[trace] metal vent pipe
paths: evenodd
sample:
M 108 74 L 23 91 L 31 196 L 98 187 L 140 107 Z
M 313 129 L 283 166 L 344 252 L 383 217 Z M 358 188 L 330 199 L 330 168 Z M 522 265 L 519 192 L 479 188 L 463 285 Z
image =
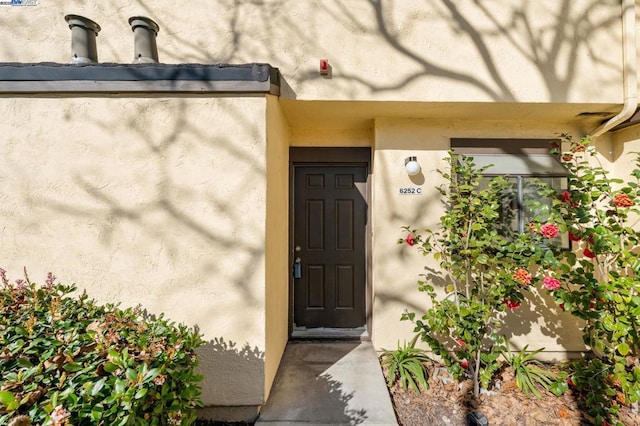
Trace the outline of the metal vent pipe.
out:
M 159 28 L 158 24 L 148 17 L 140 16 L 130 17 L 128 21 L 134 33 L 134 63 L 158 63 L 158 55 L 156 39 Z
M 96 40 L 98 33 L 101 29 L 97 23 L 85 17 L 71 14 L 65 16 L 65 20 L 68 24 L 72 32 L 72 57 L 70 62 L 76 64 L 93 63 L 98 62 L 98 57 L 97 53 Z

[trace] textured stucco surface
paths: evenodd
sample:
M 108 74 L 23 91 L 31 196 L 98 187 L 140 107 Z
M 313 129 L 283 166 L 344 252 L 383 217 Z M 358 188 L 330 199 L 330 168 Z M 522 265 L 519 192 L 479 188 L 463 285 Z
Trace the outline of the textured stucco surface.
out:
M 640 127 L 636 126 L 631 128 L 626 129 L 619 132 L 613 137 L 609 147 L 609 158 L 611 162 L 615 162 L 614 174 L 617 178 L 624 179 L 628 178 L 635 167 L 635 153 L 640 152 Z
M 41 62 L 68 62 L 70 58 L 70 32 L 63 18 L 67 14 L 80 14 L 97 22 L 103 27 L 97 38 L 98 56 L 101 62 L 130 63 L 133 59 L 133 34 L 127 22 L 130 16 L 147 15 L 161 25 L 157 40 L 160 61 L 168 63 L 232 63 L 267 62 L 279 68 L 300 99 L 358 99 L 440 101 L 597 102 L 620 102 L 621 96 L 620 4 L 616 1 L 580 0 L 501 1 L 499 5 L 487 2 L 439 0 L 430 2 L 351 0 L 272 0 L 261 2 L 242 0 L 179 3 L 163 0 L 144 2 L 129 0 L 105 0 L 101 2 L 46 0 L 33 7 L 3 7 L 0 16 L 0 61 Z M 332 69 L 331 78 L 322 78 L 318 72 L 320 58 L 328 59 Z
M 289 248 L 288 228 L 289 224 L 289 194 L 288 189 L 289 179 L 288 174 L 290 130 L 277 98 L 268 95 L 266 120 L 267 124 L 267 160 L 266 251 L 265 323 L 265 401 L 268 396 L 288 339 L 289 313 L 289 277 L 290 268 L 288 252 Z
M 74 282 L 101 302 L 121 302 L 126 306 L 141 304 L 143 308 L 199 328 L 208 344 L 201 349 L 205 405 L 262 404 L 264 395 L 264 331 L 266 193 L 265 98 L 174 99 L 160 98 L 121 99 L 113 98 L 39 99 L 5 98 L 0 103 L 0 114 L 7 119 L 0 121 L 0 159 L 0 264 L 16 275 L 26 266 L 35 280 L 52 270 L 64 282 Z

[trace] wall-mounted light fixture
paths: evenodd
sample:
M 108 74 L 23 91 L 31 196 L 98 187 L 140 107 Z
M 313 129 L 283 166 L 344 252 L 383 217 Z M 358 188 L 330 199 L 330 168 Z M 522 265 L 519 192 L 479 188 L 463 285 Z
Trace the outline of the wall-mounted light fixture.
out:
M 417 157 L 415 156 L 410 156 L 405 159 L 405 169 L 408 175 L 410 176 L 414 176 L 418 175 L 421 171 L 421 167 L 417 161 Z

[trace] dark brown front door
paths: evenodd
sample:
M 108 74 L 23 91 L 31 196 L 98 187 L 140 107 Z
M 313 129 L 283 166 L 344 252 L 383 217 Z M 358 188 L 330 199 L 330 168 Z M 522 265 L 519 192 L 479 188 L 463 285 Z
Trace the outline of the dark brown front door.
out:
M 366 325 L 366 227 L 367 217 L 366 184 L 368 171 L 366 165 L 294 165 L 293 240 L 294 250 L 293 259 L 300 264 L 298 274 L 294 273 L 293 285 L 294 303 L 294 327 L 356 328 Z

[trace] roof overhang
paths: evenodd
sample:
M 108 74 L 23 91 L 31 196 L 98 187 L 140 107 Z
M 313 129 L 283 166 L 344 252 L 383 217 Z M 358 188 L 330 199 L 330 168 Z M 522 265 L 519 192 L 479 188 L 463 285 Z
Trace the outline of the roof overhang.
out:
M 140 94 L 159 93 L 230 94 L 268 94 L 279 95 L 281 80 L 279 70 L 268 64 L 255 63 L 238 65 L 220 64 L 70 64 L 44 63 L 29 64 L 19 63 L 0 63 L 0 94 L 54 94 L 77 93 L 93 94 L 108 93 L 136 93 Z
M 431 102 L 371 100 L 367 101 L 340 100 L 336 101 L 287 99 L 282 97 L 280 103 L 287 121 L 294 128 L 321 128 L 342 129 L 371 128 L 378 119 L 420 119 L 435 122 L 457 121 L 461 123 L 474 121 L 479 122 L 503 122 L 510 121 L 522 124 L 526 122 L 574 126 L 590 130 L 598 126 L 604 118 L 613 117 L 620 108 L 618 104 L 557 103 L 493 102 Z

